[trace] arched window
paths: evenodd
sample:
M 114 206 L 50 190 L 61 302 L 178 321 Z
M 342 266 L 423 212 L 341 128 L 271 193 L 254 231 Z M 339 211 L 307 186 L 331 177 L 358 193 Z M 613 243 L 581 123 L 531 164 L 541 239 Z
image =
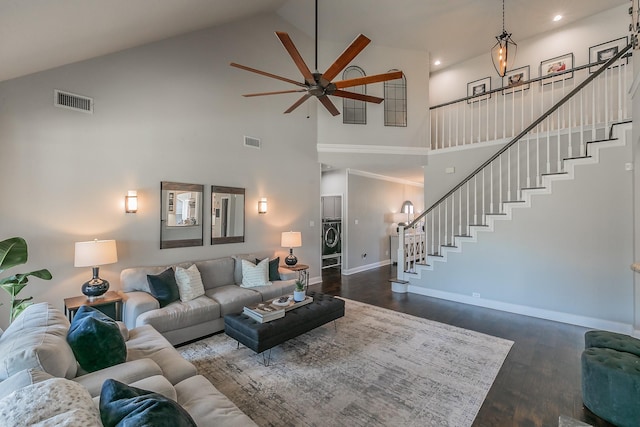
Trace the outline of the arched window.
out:
M 366 102 L 362 101 L 345 98 L 343 98 L 343 124 L 366 124 Z M 354 66 L 348 66 L 343 73 L 343 80 L 364 77 L 366 74 L 360 67 Z M 366 94 L 366 85 L 362 85 L 360 86 L 356 86 L 346 89 L 348 91 L 361 94 Z
M 404 76 L 400 79 L 384 82 L 384 122 L 385 126 L 407 127 L 407 101 L 406 80 Z M 389 71 L 399 71 L 394 69 Z

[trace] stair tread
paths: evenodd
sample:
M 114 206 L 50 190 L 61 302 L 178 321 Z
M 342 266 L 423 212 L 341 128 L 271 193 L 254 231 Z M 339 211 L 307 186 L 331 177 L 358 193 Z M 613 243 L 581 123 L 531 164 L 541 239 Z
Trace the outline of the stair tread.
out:
M 525 201 L 523 200 L 513 200 L 509 201 L 506 201 L 502 202 L 503 204 L 512 203 L 525 203 Z
M 584 156 L 580 156 L 564 158 L 563 161 L 570 160 L 587 159 L 592 158 L 592 156 L 588 155 Z
M 407 284 L 411 282 L 405 280 L 399 279 L 388 279 L 388 282 L 403 284 Z
M 588 141 L 587 144 L 595 143 L 606 142 L 616 141 L 619 139 L 617 138 L 607 138 L 603 139 L 591 141 Z
M 473 237 L 472 235 L 462 234 L 457 234 L 455 235 L 454 236 L 454 237 L 469 238 Z
M 488 224 L 469 224 L 469 227 L 488 227 Z
M 435 257 L 439 257 L 442 258 L 443 256 L 437 253 L 433 253 L 435 254 L 427 254 L 427 256 Z
M 524 188 L 520 189 L 522 190 L 537 190 L 546 189 L 546 187 L 526 187 Z
M 485 215 L 507 215 L 506 213 L 498 212 L 496 213 L 485 213 Z
M 541 174 L 541 176 L 545 176 L 558 175 L 565 175 L 569 173 L 567 172 L 555 172 L 553 173 L 545 173 Z
M 444 244 L 442 245 L 441 246 L 441 247 L 452 248 L 457 248 L 457 246 L 449 244 Z

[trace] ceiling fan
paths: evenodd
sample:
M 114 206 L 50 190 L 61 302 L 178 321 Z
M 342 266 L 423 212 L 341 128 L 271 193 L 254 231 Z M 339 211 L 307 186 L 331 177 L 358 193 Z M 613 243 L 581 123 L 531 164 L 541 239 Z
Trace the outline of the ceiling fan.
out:
M 311 72 L 290 37 L 286 32 L 275 31 L 276 35 L 292 59 L 304 78 L 304 83 L 232 62 L 230 65 L 234 67 L 293 84 L 301 88 L 297 89 L 247 94 L 242 96 L 251 97 L 301 92 L 305 94 L 283 113 L 290 113 L 313 96 L 317 97 L 324 107 L 334 116 L 341 114 L 328 96 L 335 96 L 380 104 L 385 99 L 381 98 L 342 90 L 351 87 L 399 79 L 403 76 L 402 71 L 396 71 L 334 82 L 331 81 L 372 41 L 361 33 L 353 41 L 324 73 L 317 72 L 318 44 L 318 1 L 315 1 L 315 72 Z

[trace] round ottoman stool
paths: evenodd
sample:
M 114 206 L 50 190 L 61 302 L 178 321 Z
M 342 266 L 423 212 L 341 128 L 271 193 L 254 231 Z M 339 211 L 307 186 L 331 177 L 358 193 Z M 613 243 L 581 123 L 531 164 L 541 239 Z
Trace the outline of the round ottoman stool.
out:
M 640 356 L 607 348 L 592 347 L 585 350 L 581 355 L 582 375 L 582 394 L 583 402 L 588 409 L 598 416 L 620 427 L 636 427 L 640 425 Z

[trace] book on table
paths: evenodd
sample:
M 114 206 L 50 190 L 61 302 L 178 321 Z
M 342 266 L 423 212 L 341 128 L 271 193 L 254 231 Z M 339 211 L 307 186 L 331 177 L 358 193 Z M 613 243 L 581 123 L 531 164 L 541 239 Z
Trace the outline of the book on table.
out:
M 260 323 L 264 323 L 281 318 L 285 316 L 285 312 L 313 302 L 313 298 L 310 296 L 306 296 L 304 301 L 295 302 L 291 296 L 285 296 L 272 299 L 265 302 L 254 304 L 243 309 L 243 313 Z

